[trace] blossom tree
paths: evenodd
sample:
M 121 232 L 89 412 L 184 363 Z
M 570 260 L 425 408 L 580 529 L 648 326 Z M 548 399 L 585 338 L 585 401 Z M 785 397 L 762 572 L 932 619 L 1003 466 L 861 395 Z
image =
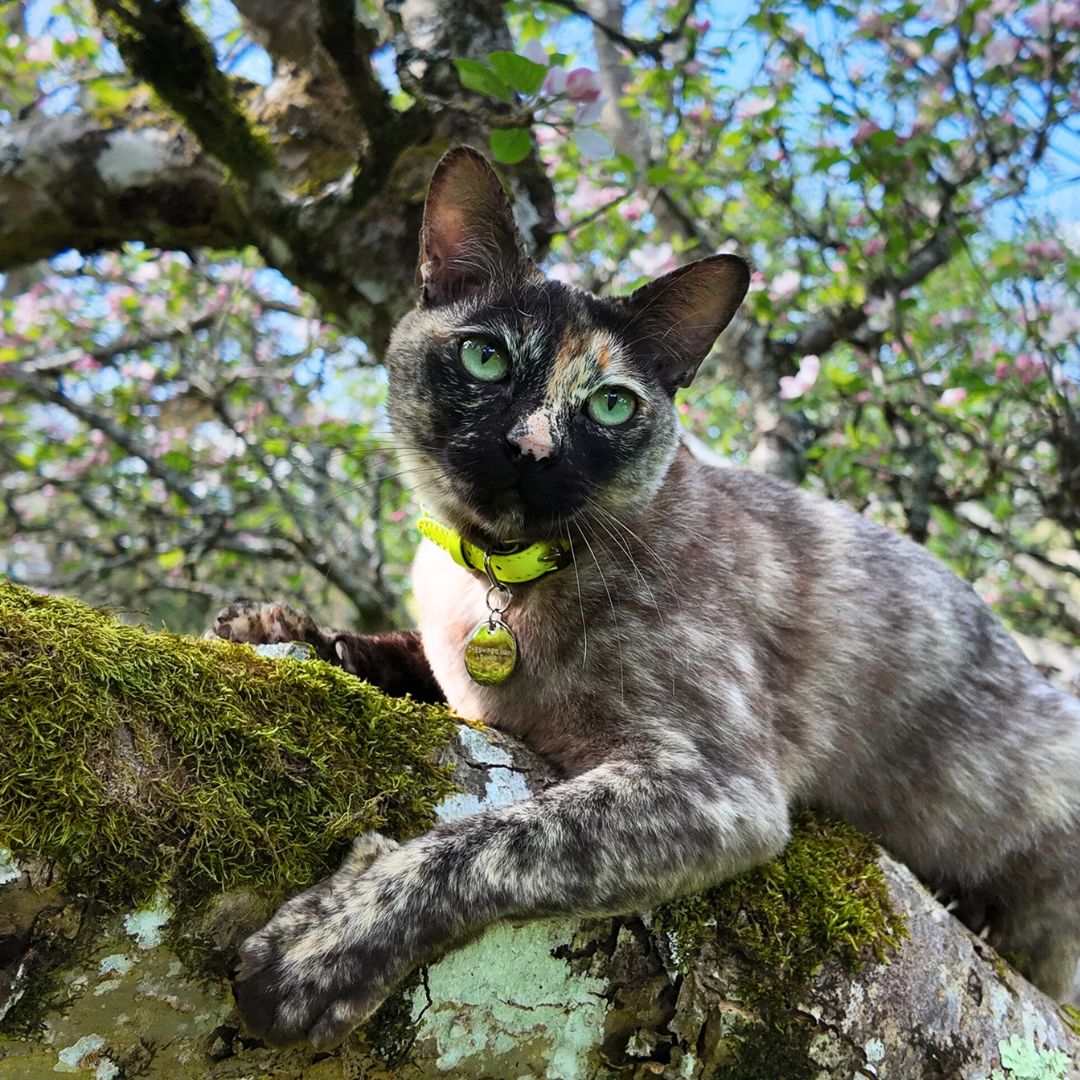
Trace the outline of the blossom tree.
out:
M 688 424 L 725 454 L 848 501 L 926 543 L 976 584 L 1048 666 L 1063 666 L 1055 647 L 1080 641 L 1080 205 L 1077 201 L 1080 9 L 1074 0 L 934 0 L 856 7 L 834 0 L 753 0 L 735 18 L 727 6 L 583 0 L 497 6 L 466 0 L 410 0 L 409 4 L 191 0 L 71 0 L 45 12 L 35 4 L 8 5 L 0 46 L 0 266 L 7 273 L 0 310 L 0 436 L 3 569 L 17 578 L 125 603 L 190 629 L 228 595 L 287 593 L 321 613 L 372 627 L 399 618 L 408 506 L 380 408 L 385 383 L 378 361 L 390 326 L 412 301 L 415 239 L 427 174 L 448 144 L 467 140 L 500 161 L 528 241 L 555 278 L 613 293 L 701 254 L 737 249 L 756 267 L 749 301 L 679 405 Z

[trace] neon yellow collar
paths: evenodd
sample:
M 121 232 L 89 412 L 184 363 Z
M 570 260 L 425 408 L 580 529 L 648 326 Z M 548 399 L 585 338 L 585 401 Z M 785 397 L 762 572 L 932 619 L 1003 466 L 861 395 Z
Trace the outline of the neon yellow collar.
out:
M 425 515 L 417 521 L 417 527 L 422 535 L 448 552 L 457 564 L 469 570 L 484 573 L 489 571 L 501 583 L 512 584 L 532 581 L 563 568 L 570 560 L 569 545 L 564 541 L 550 541 L 534 543 L 525 547 L 510 545 L 488 551 L 464 539 L 459 533 Z

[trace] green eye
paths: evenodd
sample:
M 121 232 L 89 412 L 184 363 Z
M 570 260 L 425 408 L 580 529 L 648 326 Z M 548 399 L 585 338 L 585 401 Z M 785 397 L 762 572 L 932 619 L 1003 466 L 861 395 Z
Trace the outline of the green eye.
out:
M 637 406 L 637 399 L 630 391 L 609 387 L 598 391 L 591 395 L 587 402 L 588 411 L 593 420 L 604 426 L 614 427 L 625 423 L 633 416 Z
M 460 345 L 460 356 L 463 366 L 468 373 L 482 381 L 497 381 L 503 378 L 509 370 L 509 361 L 503 352 L 488 342 L 466 339 Z

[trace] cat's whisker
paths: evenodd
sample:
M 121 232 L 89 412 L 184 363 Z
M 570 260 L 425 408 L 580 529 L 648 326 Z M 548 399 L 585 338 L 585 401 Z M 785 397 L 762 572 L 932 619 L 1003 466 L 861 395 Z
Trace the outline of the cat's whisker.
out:
M 649 595 L 653 607 L 657 614 L 662 631 L 667 632 L 667 622 L 654 593 L 646 578 L 637 564 L 627 540 L 623 540 L 606 525 L 602 518 L 595 517 L 589 512 L 589 517 L 602 527 L 612 540 L 626 553 L 627 557 Z M 677 675 L 674 654 L 669 654 L 669 666 L 672 690 L 672 702 L 676 700 Z M 601 512 L 617 525 L 622 524 L 602 507 L 590 500 L 590 509 Z M 623 526 L 629 537 L 634 540 L 634 536 L 629 529 Z
M 605 592 L 608 600 L 615 628 L 620 678 L 620 696 L 621 702 L 625 707 L 625 677 L 622 650 L 622 635 L 612 596 L 605 577 L 600 560 L 596 557 L 595 553 L 582 524 L 578 522 L 578 529 L 595 563 Z
M 333 505 L 348 496 L 364 492 L 381 483 L 397 481 L 403 477 L 411 476 L 421 478 L 425 477 L 438 470 L 438 466 L 431 466 L 427 468 L 415 468 L 403 469 L 390 473 L 369 477 L 355 483 L 339 487 L 335 494 L 313 505 L 317 508 L 322 508 Z M 414 492 L 418 484 L 401 486 L 402 491 Z
M 559 522 L 559 531 L 561 536 L 564 527 L 566 531 L 566 538 L 569 545 L 574 570 L 575 582 L 582 625 L 583 646 L 582 659 L 582 669 L 586 667 L 588 644 L 587 626 L 581 589 L 580 577 L 572 537 L 568 525 L 560 515 Z
M 661 626 L 665 628 L 666 624 L 661 608 L 649 583 L 636 561 L 628 542 L 617 535 L 603 519 L 595 515 L 594 511 L 603 512 L 603 508 L 590 500 L 587 505 L 586 514 L 592 522 L 600 527 L 626 556 L 629 563 L 649 595 L 651 603 L 658 616 Z
M 601 513 L 617 527 L 624 531 L 630 539 L 640 544 L 646 553 L 665 577 L 670 588 L 670 595 L 674 599 L 675 605 L 681 607 L 682 598 L 678 589 L 676 580 L 672 575 L 663 561 L 653 547 L 646 542 L 644 538 L 636 533 L 613 513 L 598 503 L 592 503 L 593 508 Z

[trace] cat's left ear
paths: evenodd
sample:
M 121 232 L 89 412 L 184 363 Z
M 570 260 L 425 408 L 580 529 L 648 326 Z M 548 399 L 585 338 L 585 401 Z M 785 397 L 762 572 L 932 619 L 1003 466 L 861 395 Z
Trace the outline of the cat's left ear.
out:
M 728 253 L 702 259 L 678 268 L 648 284 L 618 302 L 620 307 L 631 316 L 628 333 L 640 351 L 648 351 L 661 377 L 671 392 L 689 385 L 716 338 L 731 320 L 746 294 L 750 279 L 749 265 L 742 258 Z
M 469 146 L 459 146 L 448 151 L 437 164 L 431 180 L 425 206 L 417 281 L 424 289 L 424 302 L 434 305 L 448 302 L 533 266 L 526 255 L 522 238 L 514 219 L 510 202 L 498 178 L 485 158 Z

